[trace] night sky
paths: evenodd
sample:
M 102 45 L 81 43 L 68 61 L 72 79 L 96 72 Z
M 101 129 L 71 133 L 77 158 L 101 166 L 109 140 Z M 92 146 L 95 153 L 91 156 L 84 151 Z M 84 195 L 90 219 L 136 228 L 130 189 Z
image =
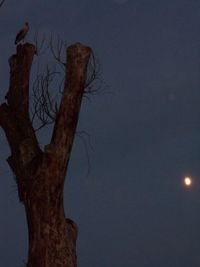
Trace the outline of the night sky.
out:
M 8 58 L 15 52 L 14 38 L 26 20 L 30 23 L 30 31 L 25 41 L 33 42 L 35 29 L 49 36 L 51 32 L 57 34 L 69 45 L 78 41 L 92 47 L 101 68 L 101 90 L 95 95 L 83 100 L 79 122 L 78 131 L 86 131 L 90 136 L 90 140 L 84 135 L 81 139 L 77 133 L 73 149 L 65 187 L 65 204 L 66 216 L 75 220 L 79 228 L 77 248 L 79 267 L 199 267 L 200 263 L 200 91 L 200 0 L 61 0 L 57 1 L 49 0 L 9 0 L 0 10 L 0 32 L 1 36 L 0 49 L 0 98 L 2 102 L 7 91 L 9 82 Z M 0 215 L 0 266 L 20 267 L 27 258 L 27 228 L 23 205 L 19 203 L 15 182 L 6 160 L 10 153 L 4 133 L 1 129 L 0 134 Z M 44 145 L 49 142 L 50 129 L 40 132 L 40 144 Z M 184 176 L 192 176 L 194 185 L 187 189 L 183 184 Z

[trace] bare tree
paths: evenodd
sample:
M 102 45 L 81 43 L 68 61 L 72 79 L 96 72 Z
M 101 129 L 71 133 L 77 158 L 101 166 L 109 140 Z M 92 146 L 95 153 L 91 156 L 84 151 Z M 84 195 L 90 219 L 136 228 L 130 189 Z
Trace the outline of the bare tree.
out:
M 11 155 L 6 159 L 16 178 L 19 197 L 24 205 L 27 219 L 29 239 L 28 260 L 27 267 L 73 267 L 77 266 L 76 255 L 76 240 L 78 231 L 75 223 L 70 219 L 65 218 L 63 203 L 63 190 L 65 178 L 75 133 L 83 94 L 86 89 L 88 64 L 92 53 L 91 48 L 78 43 L 72 45 L 68 47 L 65 68 L 65 78 L 59 107 L 51 107 L 51 102 L 48 95 L 39 96 L 38 101 L 43 108 L 41 112 L 35 105 L 35 113 L 44 121 L 44 125 L 47 124 L 46 113 L 49 119 L 52 115 L 51 111 L 54 110 L 53 117 L 54 125 L 51 139 L 48 145 L 42 150 L 39 145 L 32 123 L 29 113 L 29 78 L 34 56 L 36 53 L 36 48 L 33 44 L 28 43 L 17 46 L 16 54 L 12 55 L 9 60 L 10 70 L 10 83 L 8 92 L 6 96 L 7 101 L 1 104 L 0 109 L 0 125 L 3 129 L 7 138 L 10 147 Z M 49 80 L 52 74 L 48 70 L 46 76 Z M 43 79 L 42 82 L 45 88 L 45 82 Z

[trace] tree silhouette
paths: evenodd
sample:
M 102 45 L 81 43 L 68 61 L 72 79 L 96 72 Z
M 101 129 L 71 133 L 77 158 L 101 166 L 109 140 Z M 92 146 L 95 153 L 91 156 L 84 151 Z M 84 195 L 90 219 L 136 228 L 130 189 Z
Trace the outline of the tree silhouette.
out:
M 36 46 L 27 42 L 26 44 L 17 46 L 16 53 L 9 58 L 10 72 L 10 83 L 5 102 L 0 105 L 0 125 L 4 131 L 12 154 L 8 157 L 7 161 L 15 176 L 20 200 L 24 205 L 27 219 L 29 239 L 28 260 L 27 267 L 73 267 L 77 266 L 76 255 L 76 240 L 78 231 L 76 225 L 71 219 L 65 218 L 63 203 L 63 190 L 65 178 L 75 133 L 82 99 L 86 85 L 88 63 L 92 54 L 91 48 L 78 43 L 71 45 L 67 50 L 67 58 L 65 66 L 65 80 L 63 86 L 61 101 L 56 113 L 52 136 L 50 142 L 42 150 L 38 142 L 29 113 L 29 78 L 33 60 L 36 53 Z

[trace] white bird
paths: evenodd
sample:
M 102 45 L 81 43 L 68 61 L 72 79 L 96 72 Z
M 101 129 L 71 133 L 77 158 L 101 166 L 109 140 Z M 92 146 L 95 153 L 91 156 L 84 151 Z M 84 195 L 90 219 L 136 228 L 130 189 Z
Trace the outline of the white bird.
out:
M 17 44 L 23 40 L 24 40 L 25 37 L 29 30 L 29 25 L 27 21 L 24 25 L 24 26 L 18 33 L 15 40 L 15 44 Z

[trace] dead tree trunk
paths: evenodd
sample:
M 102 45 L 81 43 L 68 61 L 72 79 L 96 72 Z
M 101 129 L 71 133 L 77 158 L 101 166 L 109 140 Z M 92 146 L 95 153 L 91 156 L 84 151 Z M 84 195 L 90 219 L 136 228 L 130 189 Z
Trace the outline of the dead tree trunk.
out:
M 27 219 L 29 236 L 28 267 L 73 267 L 77 266 L 76 257 L 76 249 L 77 227 L 73 221 L 65 218 L 63 203 L 63 190 L 66 172 L 69 160 L 75 132 L 85 84 L 87 72 L 87 67 L 91 52 L 91 49 L 78 43 L 69 47 L 67 51 L 67 56 L 66 77 L 61 102 L 55 123 L 51 140 L 45 147 L 43 152 L 39 146 L 29 115 L 29 77 L 33 59 L 36 50 L 34 45 L 26 43 L 17 47 L 17 53 L 11 57 L 9 61 L 10 67 L 10 86 L 6 98 L 8 103 L 3 103 L 0 107 L 0 125 L 3 129 L 6 135 L 11 151 L 11 156 L 7 159 L 8 163 L 16 177 L 18 188 L 19 198 L 24 203 Z

